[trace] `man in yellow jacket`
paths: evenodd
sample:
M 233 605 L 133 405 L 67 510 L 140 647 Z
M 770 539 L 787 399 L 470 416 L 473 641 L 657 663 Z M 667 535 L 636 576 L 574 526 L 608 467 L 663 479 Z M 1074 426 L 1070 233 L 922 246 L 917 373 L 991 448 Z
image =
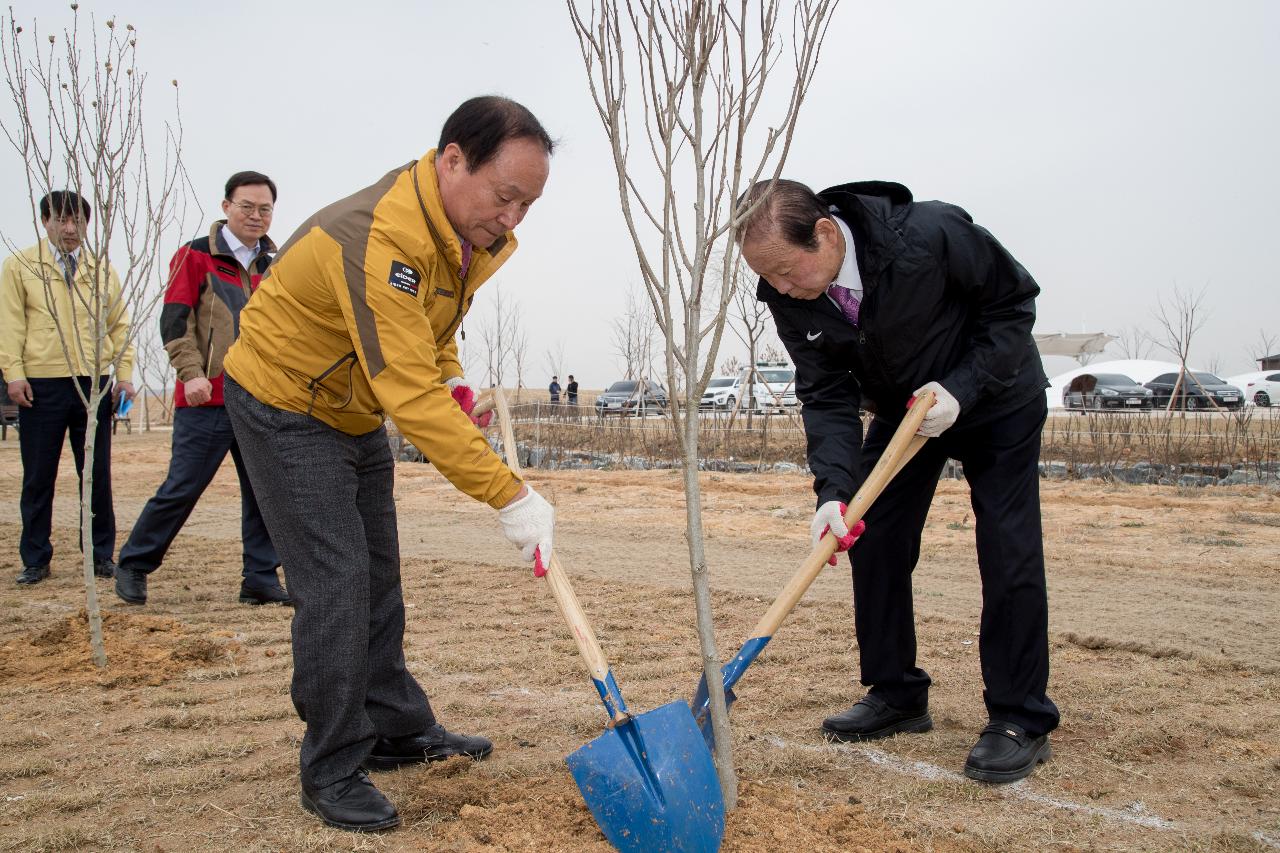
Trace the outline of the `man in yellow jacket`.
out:
M 19 549 L 24 568 L 16 580 L 20 585 L 36 584 L 49 576 L 53 549 L 50 541 L 54 492 L 61 451 L 68 432 L 78 475 L 82 477 L 88 416 L 84 401 L 93 390 L 92 377 L 106 388 L 114 370 L 116 385 L 98 406 L 91 498 L 94 572 L 101 577 L 113 577 L 116 534 L 110 471 L 112 410 L 122 395 L 130 400 L 135 393 L 131 382 L 133 350 L 120 282 L 114 269 L 81 247 L 91 215 L 89 203 L 73 191 L 53 191 L 39 201 L 40 219 L 49 239 L 7 258 L 0 273 L 0 363 L 10 399 L 19 406 L 20 453 L 24 470 L 20 504 L 22 527 Z
M 295 231 L 241 315 L 239 339 L 226 355 L 224 397 L 255 493 L 282 562 L 296 609 L 292 628 L 294 668 L 291 696 L 306 728 L 300 755 L 302 805 L 332 826 L 361 832 L 397 826 L 398 813 L 369 780 L 364 769 L 384 769 L 460 755 L 482 758 L 493 748 L 487 739 L 449 733 L 438 723 L 420 686 L 406 668 L 402 646 L 404 619 L 393 489 L 394 464 L 383 423 L 387 416 L 459 490 L 497 509 L 504 534 L 530 559 L 550 559 L 554 515 L 551 506 L 502 463 L 468 415 L 475 397 L 463 378 L 454 336 L 478 289 L 517 248 L 512 231 L 544 189 L 554 142 L 527 108 L 505 98 L 484 97 L 467 100 L 446 120 L 437 149 L 386 174 L 379 182 L 318 212 Z

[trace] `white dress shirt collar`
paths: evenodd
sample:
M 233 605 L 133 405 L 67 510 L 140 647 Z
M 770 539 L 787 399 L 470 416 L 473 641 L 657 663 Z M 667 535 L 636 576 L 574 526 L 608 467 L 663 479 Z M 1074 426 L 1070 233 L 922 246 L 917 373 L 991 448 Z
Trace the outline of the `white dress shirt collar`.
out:
M 237 260 L 244 269 L 248 270 L 259 253 L 260 241 L 256 241 L 252 247 L 245 246 L 234 234 L 225 222 L 221 229 L 221 236 Z
M 832 218 L 838 226 L 844 240 L 844 257 L 837 277 L 832 286 L 840 286 L 852 291 L 860 300 L 863 289 L 857 264 L 854 240 L 851 230 L 841 217 L 836 215 L 835 208 L 832 208 Z
M 64 265 L 63 264 L 64 253 L 59 250 L 51 241 L 49 245 L 53 253 L 54 261 L 60 266 Z M 73 251 L 69 253 L 72 258 L 74 258 L 78 265 L 79 259 L 80 246 L 78 246 Z

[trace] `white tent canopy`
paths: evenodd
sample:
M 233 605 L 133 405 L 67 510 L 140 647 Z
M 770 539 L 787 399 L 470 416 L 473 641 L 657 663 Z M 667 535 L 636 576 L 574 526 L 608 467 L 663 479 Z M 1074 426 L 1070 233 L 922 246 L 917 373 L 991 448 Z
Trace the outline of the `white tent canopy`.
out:
M 1041 356 L 1065 356 L 1075 358 L 1085 354 L 1097 354 L 1103 352 L 1107 344 L 1117 338 L 1103 333 L 1035 333 L 1033 337 Z

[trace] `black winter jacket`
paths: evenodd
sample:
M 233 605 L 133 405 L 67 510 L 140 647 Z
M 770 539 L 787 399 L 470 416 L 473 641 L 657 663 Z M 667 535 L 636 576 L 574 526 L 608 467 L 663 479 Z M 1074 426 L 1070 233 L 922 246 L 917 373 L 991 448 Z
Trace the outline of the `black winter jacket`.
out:
M 929 381 L 939 381 L 961 404 L 960 426 L 996 418 L 1026 403 L 1048 385 L 1032 335 L 1038 286 L 1022 266 L 960 207 L 936 201 L 914 203 L 908 189 L 896 183 L 864 182 L 836 186 L 819 194 L 851 228 L 864 292 L 857 327 L 851 326 L 827 296 L 805 301 L 782 295 L 761 279 L 756 296 L 770 308 L 781 339 L 796 366 L 796 386 L 808 442 L 808 456 L 819 504 L 828 500 L 849 501 L 864 477 L 859 464 L 862 433 L 860 406 L 893 425 L 900 421 L 912 392 Z

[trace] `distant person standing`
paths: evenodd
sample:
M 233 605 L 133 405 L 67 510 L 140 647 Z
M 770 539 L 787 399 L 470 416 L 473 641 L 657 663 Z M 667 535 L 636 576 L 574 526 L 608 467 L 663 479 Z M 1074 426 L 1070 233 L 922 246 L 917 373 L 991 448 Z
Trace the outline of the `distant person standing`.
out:
M 554 405 L 558 405 L 560 402 L 560 398 L 562 389 L 558 381 L 558 376 L 553 376 L 549 386 L 550 402 Z
M 579 387 L 578 383 L 571 373 L 568 377 L 568 382 L 566 388 L 568 406 L 577 406 L 578 400 Z
M 276 573 L 280 563 L 262 517 L 223 400 L 223 358 L 238 334 L 240 314 L 271 262 L 277 248 L 268 235 L 278 191 L 272 179 L 260 172 L 242 171 L 227 180 L 221 208 L 227 218 L 213 224 L 208 235 L 183 245 L 172 258 L 160 325 L 163 343 L 177 374 L 171 460 L 167 478 L 145 506 L 121 552 L 115 587 L 117 595 L 128 604 L 146 604 L 148 575 L 155 571 L 230 451 L 240 481 L 243 571 L 239 600 L 242 604 L 292 604 Z
M 39 201 L 39 213 L 48 239 L 6 259 L 0 278 L 0 371 L 6 376 L 8 397 L 19 406 L 19 436 L 23 475 L 20 503 L 22 526 L 19 547 L 23 568 L 16 581 L 24 586 L 38 583 L 50 575 L 52 508 L 60 457 L 68 432 L 77 473 L 82 483 L 88 415 L 80 394 L 90 395 L 95 378 L 101 388 L 111 384 L 110 367 L 115 364 L 115 385 L 98 406 L 91 501 L 94 574 L 112 578 L 116 527 L 112 501 L 110 464 L 112 411 L 119 398 L 132 399 L 135 393 L 131 381 L 133 351 L 119 278 L 111 266 L 102 269 L 93 254 L 81 250 L 91 213 L 89 203 L 73 191 L 53 191 Z M 99 331 L 91 306 L 103 306 L 107 328 Z

